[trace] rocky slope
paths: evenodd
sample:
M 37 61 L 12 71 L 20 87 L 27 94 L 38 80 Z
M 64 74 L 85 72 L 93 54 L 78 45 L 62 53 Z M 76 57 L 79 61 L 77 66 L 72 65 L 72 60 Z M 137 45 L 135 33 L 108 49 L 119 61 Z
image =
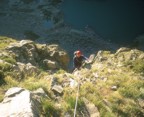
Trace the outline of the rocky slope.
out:
M 67 72 L 67 67 L 69 60 L 68 54 L 62 49 L 57 45 L 53 45 L 39 44 L 32 41 L 27 40 L 17 41 L 13 39 L 5 37 L 0 37 L 0 52 L 1 50 L 0 59 L 0 101 L 1 99 L 0 108 L 0 116 L 4 117 L 9 116 L 17 117 L 17 116 L 40 117 L 38 116 L 47 117 L 51 116 L 54 117 L 72 117 L 74 114 L 75 105 L 78 88 L 79 85 L 79 95 L 77 108 L 76 113 L 77 117 L 109 117 L 114 117 L 118 116 L 125 117 L 140 117 L 144 116 L 144 52 L 136 49 L 125 48 L 121 48 L 114 53 L 107 51 L 100 51 L 95 54 L 95 58 L 92 64 L 85 64 L 81 70 L 76 71 L 72 74 Z
M 80 30 L 75 29 L 71 26 L 70 26 L 64 22 L 64 17 L 62 12 L 60 9 L 60 4 L 62 0 L 13 0 L 2 0 L 4 1 L 0 1 L 0 24 L 1 26 L 0 31 L 0 35 L 13 37 L 19 40 L 26 39 L 30 39 L 37 42 L 41 43 L 58 44 L 70 53 L 70 56 L 72 56 L 74 51 L 80 48 L 82 50 L 88 55 L 96 51 L 103 49 L 110 50 L 114 50 L 119 47 L 116 45 L 103 40 L 102 37 L 99 36 L 89 27 L 84 28 L 86 29 Z

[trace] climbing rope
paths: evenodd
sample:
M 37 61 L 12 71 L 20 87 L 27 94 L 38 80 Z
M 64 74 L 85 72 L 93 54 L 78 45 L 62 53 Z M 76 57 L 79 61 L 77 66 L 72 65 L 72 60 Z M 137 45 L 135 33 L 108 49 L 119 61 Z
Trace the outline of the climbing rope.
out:
M 76 117 L 77 105 L 79 96 L 80 84 L 80 75 L 78 71 L 78 69 L 76 69 L 72 72 L 74 73 L 76 70 L 78 73 L 77 77 L 78 75 L 78 84 L 77 88 L 79 88 L 77 90 L 76 99 L 74 113 L 74 117 Z M 92 64 L 94 62 L 95 58 L 96 58 L 94 54 L 93 53 L 90 57 L 90 59 L 91 61 L 86 62 L 86 61 L 82 63 L 82 65 L 80 69 L 82 68 L 87 64 Z
M 77 88 L 79 88 L 77 90 L 76 99 L 74 112 L 74 117 L 76 117 L 77 106 L 79 95 L 80 84 L 79 83 L 80 78 L 79 77 L 79 71 L 78 73 L 78 84 Z

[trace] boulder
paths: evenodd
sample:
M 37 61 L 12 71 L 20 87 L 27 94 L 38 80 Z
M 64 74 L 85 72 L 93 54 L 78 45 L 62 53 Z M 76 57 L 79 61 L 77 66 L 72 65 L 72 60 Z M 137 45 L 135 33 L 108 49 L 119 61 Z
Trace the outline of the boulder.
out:
M 63 88 L 59 85 L 54 85 L 52 88 L 53 91 L 55 91 L 60 94 L 63 92 Z
M 44 61 L 43 59 L 44 66 L 48 69 L 58 69 L 59 67 L 58 63 L 55 61 L 53 61 L 46 59 Z
M 41 66 L 42 63 L 46 64 L 46 68 L 51 69 L 56 69 L 60 68 L 67 69 L 67 68 L 69 61 L 69 57 L 67 53 L 57 45 L 55 44 L 50 45 L 42 44 L 36 44 L 32 41 L 28 40 L 22 40 L 22 41 L 10 44 L 10 46 L 8 46 L 7 50 L 15 56 L 16 60 L 17 61 L 23 63 L 30 63 L 35 66 Z
M 113 86 L 112 85 L 111 90 L 116 91 L 117 90 L 117 86 Z
M 67 111 L 64 116 L 65 117 L 72 117 Z
M 32 92 L 33 98 L 35 99 L 40 103 L 41 103 L 41 99 L 44 98 L 46 98 L 44 99 L 48 98 L 48 96 L 42 88 L 40 88 Z
M 130 51 L 130 48 L 122 47 L 116 51 L 115 55 L 120 54 L 118 53 Z
M 70 87 L 73 88 L 74 88 L 78 86 L 78 82 L 75 80 L 70 78 Z
M 36 90 L 32 92 L 32 93 L 42 97 L 48 97 L 44 90 L 41 88 L 40 88 Z
M 129 48 L 121 48 L 116 52 L 115 56 L 115 60 L 119 60 L 118 61 L 123 63 L 126 62 L 130 61 L 134 61 L 139 58 L 139 59 L 143 59 L 143 55 L 142 51 L 136 50 L 138 49 L 134 49 L 130 50 Z
M 144 53 L 142 53 L 139 57 L 139 59 L 143 59 L 144 61 Z
M 22 74 L 30 76 L 35 74 L 39 74 L 40 72 L 38 68 L 34 66 L 30 63 L 25 64 L 20 62 L 18 62 L 16 63 L 18 64 L 13 66 L 13 71 L 18 73 L 22 75 Z
M 69 57 L 67 53 L 57 45 L 55 44 L 51 44 L 53 45 L 48 45 L 47 47 L 47 51 L 48 53 L 46 54 L 50 55 L 50 57 L 54 59 L 59 63 L 62 68 L 66 69 L 69 62 Z
M 27 75 L 38 74 L 40 73 L 39 69 L 31 64 L 32 63 L 27 63 L 24 70 Z
M 100 114 L 97 108 L 94 104 L 90 102 L 85 98 L 83 98 L 84 102 L 85 105 L 88 112 L 90 116 L 91 117 L 100 117 Z
M 37 62 L 39 59 L 38 53 L 35 45 L 33 41 L 27 40 L 22 40 L 22 41 L 10 44 L 10 47 L 9 45 L 7 49 L 9 50 L 9 51 L 14 53 L 16 57 L 16 59 L 18 62 L 27 63 L 29 62 L 33 64 L 33 65 L 37 65 Z
M 19 116 L 24 117 L 39 117 L 40 115 L 40 110 L 38 106 L 39 105 L 37 101 L 32 97 L 31 92 L 25 89 L 17 87 L 12 87 L 14 88 L 10 88 L 6 93 L 4 99 L 0 104 L 0 117 L 21 117 Z
M 144 99 L 139 98 L 138 101 L 139 104 L 141 108 L 144 108 Z
M 97 59 L 95 60 L 98 60 L 100 62 L 107 60 L 107 57 L 104 56 L 104 52 L 106 52 L 101 50 L 99 51 L 98 52 L 95 58 Z

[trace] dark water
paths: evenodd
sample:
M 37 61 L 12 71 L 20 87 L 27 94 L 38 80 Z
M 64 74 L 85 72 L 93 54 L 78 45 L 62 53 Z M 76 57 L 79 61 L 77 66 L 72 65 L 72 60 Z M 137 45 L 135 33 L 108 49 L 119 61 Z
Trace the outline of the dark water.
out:
M 65 0 L 62 4 L 61 8 L 64 14 L 64 18 L 66 23 L 71 25 L 75 28 L 79 29 L 83 29 L 86 25 L 88 25 L 94 29 L 97 34 L 98 34 L 106 40 L 110 40 L 113 42 L 124 44 L 132 42 L 138 35 L 144 34 L 144 0 Z

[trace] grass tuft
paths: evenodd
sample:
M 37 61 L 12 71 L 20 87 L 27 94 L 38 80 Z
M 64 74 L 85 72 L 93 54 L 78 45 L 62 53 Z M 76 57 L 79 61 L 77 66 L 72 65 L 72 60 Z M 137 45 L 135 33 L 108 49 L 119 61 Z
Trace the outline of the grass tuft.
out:
M 0 50 L 3 49 L 4 49 L 11 43 L 17 41 L 13 39 L 8 37 L 0 36 Z
M 56 106 L 55 106 L 53 101 L 47 99 L 43 99 L 42 102 L 42 115 L 45 117 L 56 117 L 60 116 L 60 111 L 61 113 L 60 109 L 56 108 Z

